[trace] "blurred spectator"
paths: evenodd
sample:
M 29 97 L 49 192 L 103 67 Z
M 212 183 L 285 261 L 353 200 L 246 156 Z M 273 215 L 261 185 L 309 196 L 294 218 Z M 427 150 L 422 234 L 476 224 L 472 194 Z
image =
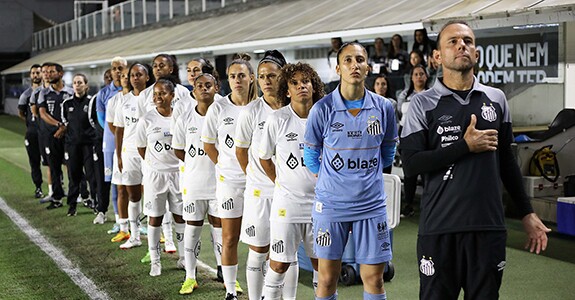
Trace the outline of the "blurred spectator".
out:
M 104 87 L 110 85 L 111 82 L 113 81 L 111 73 L 111 69 L 107 69 L 103 75 Z
M 403 38 L 398 34 L 392 35 L 390 46 L 388 49 L 387 58 L 387 62 L 389 75 L 389 79 L 392 83 L 394 87 L 398 88 L 400 90 L 404 88 L 404 83 L 403 76 L 406 72 L 408 60 L 408 54 L 404 48 Z
M 331 39 L 331 48 L 327 54 L 329 73 L 328 82 L 325 86 L 325 90 L 326 94 L 332 91 L 336 88 L 339 83 L 339 75 L 335 72 L 335 67 L 337 64 L 337 53 L 341 46 L 342 46 L 343 42 L 341 37 L 335 37 Z
M 409 58 L 410 56 L 408 68 L 406 68 L 406 73 L 404 76 L 404 86 L 408 86 L 410 82 L 410 74 L 409 74 L 414 67 L 418 65 L 422 65 L 425 67 L 426 65 L 422 52 L 418 50 L 412 50 L 410 53 Z
M 427 71 L 429 76 L 429 85 L 431 88 L 434 84 L 437 77 L 442 77 L 442 73 L 441 66 L 435 59 L 433 55 L 433 53 L 434 52 L 438 50 L 434 49 L 432 53 L 432 55 L 429 56 L 428 59 Z
M 386 55 L 385 46 L 383 38 L 376 38 L 374 44 L 374 53 L 370 56 L 369 61 L 371 68 L 371 73 L 376 75 L 383 74 L 387 73 L 386 66 Z
M 436 49 L 436 42 L 429 39 L 426 28 L 421 29 L 414 30 L 414 42 L 412 50 L 418 50 L 422 53 L 424 58 L 426 62 L 433 53 L 433 50 Z

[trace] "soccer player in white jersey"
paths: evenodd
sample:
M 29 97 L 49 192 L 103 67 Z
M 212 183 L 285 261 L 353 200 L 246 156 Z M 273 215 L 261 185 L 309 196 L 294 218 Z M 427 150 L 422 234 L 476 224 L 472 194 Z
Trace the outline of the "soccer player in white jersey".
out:
M 138 221 L 141 210 L 142 161 L 135 143 L 136 141 L 136 128 L 141 116 L 138 110 L 138 99 L 146 85 L 150 80 L 149 70 L 145 65 L 138 63 L 134 63 L 129 69 L 129 75 L 131 88 L 131 92 L 125 95 L 123 104 L 116 109 L 116 113 L 113 125 L 116 127 L 115 137 L 116 141 L 116 154 L 118 165 L 118 169 L 121 173 L 121 182 L 126 188 L 128 195 L 129 202 L 127 203 L 128 217 L 130 228 L 130 234 L 125 231 L 126 225 L 126 220 L 122 218 L 120 222 L 121 230 L 117 235 L 124 235 L 123 239 L 129 239 L 119 247 L 122 249 L 128 249 L 134 247 L 141 246 L 139 227 Z M 120 210 L 126 209 L 121 206 Z
M 286 62 L 284 57 L 278 50 L 268 50 L 260 61 L 258 67 L 258 84 L 264 95 L 251 102 L 240 112 L 235 133 L 236 156 L 239 163 L 246 176 L 246 188 L 244 194 L 244 211 L 242 220 L 241 241 L 250 246 L 246 266 L 246 275 L 249 297 L 251 299 L 261 299 L 269 247 L 269 214 L 273 193 L 273 183 L 269 181 L 259 162 L 258 151 L 265 121 L 270 114 L 284 105 L 277 99 L 277 84 L 280 71 Z
M 150 276 L 161 276 L 160 249 L 160 241 L 162 220 L 166 212 L 166 202 L 169 202 L 169 208 L 175 222 L 176 232 L 181 255 L 179 264 L 183 264 L 183 239 L 185 223 L 182 217 L 182 199 L 179 186 L 178 160 L 171 146 L 172 136 L 170 129 L 172 109 L 171 103 L 175 96 L 174 92 L 175 86 L 169 79 L 159 79 L 154 86 L 154 101 L 157 108 L 145 114 L 138 123 L 135 143 L 141 158 L 145 160 L 148 169 L 144 173 L 144 213 L 149 216 L 148 227 L 148 248 L 151 260 Z
M 153 59 L 152 66 L 153 75 L 156 79 L 167 78 L 176 84 L 174 92 L 175 96 L 172 102 L 172 107 L 181 100 L 184 102 L 189 102 L 195 104 L 196 101 L 191 97 L 188 89 L 180 84 L 178 63 L 175 56 L 167 54 L 159 54 Z M 173 239 L 172 226 L 172 219 L 169 213 L 164 216 L 162 225 L 165 242 L 164 246 L 166 252 L 171 253 L 177 252 Z M 150 86 L 142 92 L 142 97 L 140 98 L 139 109 L 142 115 L 156 108 L 153 98 L 154 85 Z M 146 167 L 144 164 L 143 172 L 146 172 Z
M 217 180 L 216 195 L 219 206 L 219 211 L 222 222 L 222 270 L 226 292 L 226 299 L 237 299 L 237 292 L 241 292 L 237 278 L 237 249 L 240 233 L 243 209 L 245 182 L 245 175 L 237 161 L 235 153 L 234 136 L 238 117 L 242 108 L 257 97 L 257 87 L 253 70 L 249 62 L 250 56 L 245 54 L 238 58 L 234 59 L 228 67 L 227 72 L 229 82 L 232 92 L 225 98 L 212 104 L 208 110 L 201 138 L 204 144 L 204 148 L 210 158 L 216 165 L 216 176 Z
M 184 238 L 186 278 L 179 292 L 181 294 L 191 294 L 198 286 L 195 272 L 197 260 L 201 247 L 201 235 L 204 218 L 208 214 L 208 220 L 212 226 L 212 238 L 217 264 L 221 269 L 221 222 L 218 211 L 218 205 L 215 194 L 216 183 L 215 166 L 203 148 L 200 137 L 208 107 L 214 102 L 214 96 L 219 88 L 217 80 L 211 74 L 203 73 L 194 78 L 194 95 L 198 104 L 182 115 L 175 125 L 172 142 L 176 156 L 185 163 L 184 180 L 182 180 L 183 218 L 186 222 Z
M 303 162 L 303 140 L 307 117 L 314 102 L 318 101 L 324 94 L 323 85 L 319 76 L 310 65 L 303 63 L 285 65 L 282 69 L 279 83 L 278 98 L 290 104 L 269 116 L 264 126 L 264 131 L 259 148 L 259 156 L 261 160 L 261 165 L 269 178 L 275 185 L 270 217 L 271 226 L 270 231 L 271 246 L 270 257 L 270 265 L 265 278 L 265 285 L 263 293 L 265 299 L 295 299 L 296 292 L 289 298 L 282 294 L 286 272 L 292 262 L 297 261 L 297 252 L 300 242 L 303 241 L 306 252 L 311 259 L 314 270 L 313 285 L 317 287 L 317 259 L 313 251 L 313 236 L 311 214 L 314 197 L 314 189 L 317 179 L 305 166 Z M 275 163 L 271 160 L 275 155 Z
M 117 155 L 115 152 L 112 158 L 112 174 L 111 183 L 117 186 L 117 202 L 112 201 L 115 212 L 115 221 L 118 227 L 123 219 L 124 221 L 124 232 L 127 232 L 128 206 L 128 198 L 126 188 L 122 182 L 122 177 L 121 173 L 118 169 L 117 160 Z M 122 106 L 124 101 L 124 96 L 130 92 L 130 83 L 129 70 L 128 68 L 124 68 L 121 73 L 120 81 L 122 88 L 120 92 L 111 97 L 106 105 L 106 109 L 105 120 L 110 131 L 115 135 L 116 127 L 113 125 L 117 108 Z M 106 219 L 104 213 L 98 213 L 94 221 L 94 224 L 103 224 Z M 122 234 L 118 238 L 122 239 Z

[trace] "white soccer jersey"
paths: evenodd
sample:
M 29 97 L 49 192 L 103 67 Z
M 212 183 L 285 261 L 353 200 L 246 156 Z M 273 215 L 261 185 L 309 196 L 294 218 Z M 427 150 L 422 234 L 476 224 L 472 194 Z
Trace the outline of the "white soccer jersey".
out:
M 210 106 L 207 112 L 204 127 L 202 131 L 201 138 L 202 142 L 211 143 L 215 144 L 219 153 L 218 162 L 216 166 L 216 176 L 219 181 L 239 186 L 245 186 L 245 176 L 236 158 L 234 137 L 238 116 L 240 112 L 244 107 L 234 105 L 229 96 L 216 102 Z
M 262 96 L 246 106 L 239 114 L 238 121 L 235 133 L 235 137 L 236 147 L 249 148 L 248 163 L 246 170 L 247 174 L 247 184 L 257 186 L 267 190 L 270 196 L 273 192 L 273 184 L 268 178 L 259 161 L 259 147 L 262 137 L 264 126 L 268 116 L 275 111 L 265 101 Z
M 121 127 L 124 128 L 124 133 L 122 143 L 122 152 L 138 152 L 135 144 L 136 134 L 136 128 L 139 121 L 141 115 L 138 110 L 138 102 L 142 95 L 136 96 L 131 92 L 123 96 L 124 100 L 121 105 L 117 105 L 113 125 L 117 127 Z
M 203 200 L 210 199 L 215 199 L 216 186 L 215 165 L 207 155 L 203 148 L 203 144 L 201 140 L 201 133 L 206 117 L 199 115 L 194 107 L 192 110 L 182 115 L 176 122 L 173 134 L 172 145 L 174 149 L 185 150 L 185 167 L 183 185 L 182 190 L 184 195 L 190 195 L 191 199 Z
M 276 159 L 275 163 L 277 176 L 270 216 L 271 221 L 290 223 L 307 223 L 311 222 L 312 205 L 314 200 L 314 190 L 317 179 L 305 166 L 303 162 L 303 145 L 305 128 L 307 119 L 300 118 L 293 110 L 290 105 L 280 109 L 269 116 L 264 126 L 264 132 L 259 149 L 259 157 L 263 159 L 271 159 L 274 154 Z
M 106 106 L 105 121 L 108 123 L 114 123 L 115 116 L 116 110 L 117 107 L 123 104 L 124 100 L 124 96 L 121 91 L 120 91 L 110 98 Z
M 190 99 L 192 99 L 192 101 L 177 101 L 174 105 L 173 103 L 172 120 L 172 128 L 174 128 L 176 123 L 180 116 L 181 116 L 194 109 L 197 104 L 197 100 L 196 100 L 190 95 Z M 215 94 L 214 99 L 214 101 L 217 101 L 221 99 L 225 98 L 218 94 Z
M 153 101 L 153 94 L 155 83 L 139 93 L 142 97 L 139 102 L 138 108 L 142 116 L 147 112 L 152 110 L 156 108 L 156 107 Z M 173 109 L 175 107 L 176 103 L 180 101 L 180 100 L 187 101 L 195 105 L 197 103 L 196 100 L 191 97 L 190 92 L 185 86 L 176 83 L 174 94 L 175 94 L 171 104 Z
M 136 147 L 141 148 L 146 147 L 146 151 L 145 160 L 147 167 L 151 170 L 158 172 L 178 172 L 178 159 L 175 155 L 171 146 L 172 140 L 172 134 L 170 128 L 171 117 L 164 117 L 155 109 L 143 116 L 138 123 L 135 143 Z

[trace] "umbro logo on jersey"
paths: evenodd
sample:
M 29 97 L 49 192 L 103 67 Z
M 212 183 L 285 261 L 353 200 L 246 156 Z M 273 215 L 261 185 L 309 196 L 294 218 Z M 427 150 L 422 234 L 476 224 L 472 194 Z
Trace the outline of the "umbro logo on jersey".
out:
M 506 265 L 506 261 L 502 261 L 497 265 L 498 271 L 502 271 L 504 270 Z
M 440 124 L 452 123 L 450 122 L 453 117 L 450 115 L 442 115 L 442 116 L 438 118 L 438 122 L 439 121 L 442 123 Z
M 434 262 L 433 262 L 431 256 L 428 260 L 424 255 L 420 261 L 420 272 L 425 275 L 429 277 L 435 274 Z
M 290 155 L 286 161 L 287 166 L 291 169 L 293 170 L 299 165 L 298 160 L 291 152 Z
M 274 243 L 271 248 L 272 248 L 272 252 L 273 251 L 276 253 L 283 253 L 285 250 L 284 242 L 283 240 L 275 241 L 274 239 Z
M 297 141 L 298 134 L 294 133 L 295 132 L 291 132 L 285 135 L 285 138 L 286 136 L 288 142 L 291 141 Z
M 374 116 L 370 116 L 367 122 L 367 133 L 374 136 L 376 135 L 380 135 L 382 132 L 381 124 L 379 120 Z
M 324 247 L 328 247 L 330 246 L 332 242 L 330 233 L 328 231 L 322 232 L 321 229 L 317 232 L 316 243 L 319 246 Z
M 189 129 L 188 127 L 188 132 L 192 134 L 196 133 L 198 130 L 198 128 L 196 127 L 190 127 Z
M 194 213 L 196 211 L 195 206 L 195 204 L 194 203 L 190 203 L 190 204 L 184 207 L 184 212 L 185 212 L 189 214 Z
M 233 138 L 232 138 L 228 135 L 226 135 L 225 142 L 225 143 L 228 148 L 232 148 L 234 146 L 234 142 Z
M 234 208 L 234 205 L 233 200 L 234 199 L 230 198 L 227 200 L 221 205 L 224 210 L 230 210 Z
M 265 124 L 265 121 L 263 121 L 259 123 L 258 126 L 259 129 L 262 130 Z
M 234 120 L 234 119 L 230 117 L 227 117 L 223 119 L 224 125 L 232 125 Z
M 250 237 L 254 237 L 256 234 L 256 230 L 254 225 L 253 225 L 249 226 L 249 227 L 245 229 L 245 233 Z
M 332 128 L 332 132 L 340 132 L 342 131 L 342 127 L 344 127 L 344 124 L 343 124 L 339 122 L 334 122 L 336 123 L 333 123 L 329 126 Z
M 331 160 L 330 164 L 335 171 L 337 171 L 341 170 L 344 166 L 344 161 L 339 154 L 335 154 L 337 155 Z
M 157 133 L 161 131 L 163 129 L 160 127 L 156 127 L 152 129 L 152 131 L 153 133 Z M 137 120 L 137 118 L 135 122 L 139 121 Z
M 484 103 L 480 110 L 482 110 L 481 115 L 483 119 L 490 122 L 494 122 L 497 118 L 497 113 L 494 107 L 493 108 L 493 104 L 491 104 L 488 106 Z

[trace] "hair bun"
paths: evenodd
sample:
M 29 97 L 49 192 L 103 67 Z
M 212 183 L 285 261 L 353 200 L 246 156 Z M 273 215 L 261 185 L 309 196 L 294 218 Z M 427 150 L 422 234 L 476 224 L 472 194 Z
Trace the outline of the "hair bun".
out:
M 251 60 L 251 56 L 247 53 L 243 52 L 242 53 L 238 53 L 234 54 L 233 59 L 234 60 L 239 59 L 247 61 L 249 61 Z

